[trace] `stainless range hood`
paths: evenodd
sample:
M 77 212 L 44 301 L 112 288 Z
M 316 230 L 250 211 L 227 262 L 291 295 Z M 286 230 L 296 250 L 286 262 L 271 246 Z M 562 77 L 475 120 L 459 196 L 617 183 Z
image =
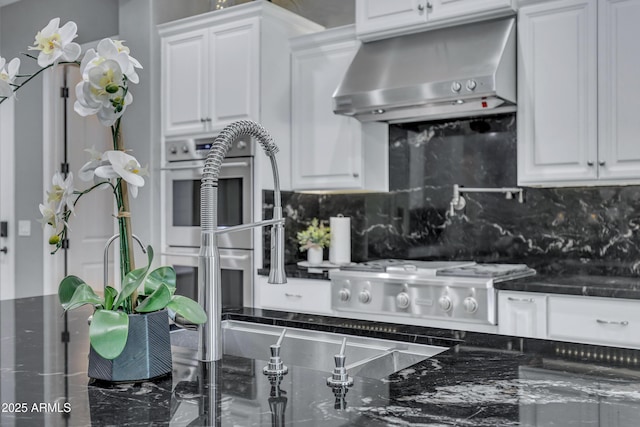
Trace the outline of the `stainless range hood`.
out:
M 354 117 L 363 122 L 373 121 L 402 122 L 470 116 L 508 111 L 515 111 L 516 91 L 516 50 L 515 17 L 486 21 L 403 36 L 362 44 L 333 97 L 335 113 Z

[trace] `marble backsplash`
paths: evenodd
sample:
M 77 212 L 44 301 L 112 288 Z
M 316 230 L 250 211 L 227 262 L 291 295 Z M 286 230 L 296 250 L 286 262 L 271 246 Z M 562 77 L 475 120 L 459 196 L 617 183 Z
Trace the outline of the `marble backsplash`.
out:
M 465 193 L 466 208 L 451 215 L 449 209 L 454 183 L 466 187 L 515 187 L 517 183 L 516 166 L 516 122 L 515 113 L 484 118 L 394 125 L 390 126 L 390 191 L 386 193 L 317 195 L 284 192 L 282 202 L 287 221 L 287 261 L 291 263 L 305 259 L 305 254 L 298 251 L 295 235 L 315 217 L 327 221 L 338 213 L 352 218 L 352 260 L 357 262 L 382 258 L 438 260 L 472 260 L 476 261 L 526 263 L 540 270 L 556 272 L 567 269 L 593 273 L 635 275 L 640 269 L 640 186 L 560 188 L 524 188 L 524 204 L 496 193 Z M 264 193 L 264 216 L 271 217 L 273 191 Z

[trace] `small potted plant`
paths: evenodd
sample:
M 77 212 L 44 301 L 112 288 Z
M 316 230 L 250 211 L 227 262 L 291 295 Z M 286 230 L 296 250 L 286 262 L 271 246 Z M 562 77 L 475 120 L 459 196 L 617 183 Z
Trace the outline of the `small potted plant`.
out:
M 323 260 L 323 248 L 327 247 L 330 243 L 330 228 L 316 218 L 314 218 L 306 230 L 297 233 L 297 239 L 300 246 L 300 251 L 307 251 L 307 260 L 310 265 L 320 265 Z

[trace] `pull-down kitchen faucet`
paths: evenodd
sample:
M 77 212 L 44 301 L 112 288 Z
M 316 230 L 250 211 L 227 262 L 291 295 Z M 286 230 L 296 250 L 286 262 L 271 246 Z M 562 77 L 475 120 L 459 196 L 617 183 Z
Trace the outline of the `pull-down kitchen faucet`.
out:
M 198 261 L 198 289 L 199 301 L 208 316 L 208 321 L 200 326 L 200 338 L 198 350 L 199 360 L 207 362 L 220 360 L 222 356 L 221 314 L 222 310 L 220 261 L 217 240 L 219 234 L 272 225 L 271 236 L 271 267 L 268 283 L 275 284 L 287 283 L 284 268 L 284 221 L 282 213 L 279 178 L 275 154 L 279 151 L 268 132 L 260 125 L 252 121 L 242 120 L 233 123 L 224 128 L 214 141 L 205 162 L 201 183 L 201 243 Z M 218 178 L 223 160 L 231 144 L 238 138 L 245 135 L 255 137 L 271 161 L 274 184 L 274 198 L 273 219 L 223 228 L 218 228 L 217 220 Z

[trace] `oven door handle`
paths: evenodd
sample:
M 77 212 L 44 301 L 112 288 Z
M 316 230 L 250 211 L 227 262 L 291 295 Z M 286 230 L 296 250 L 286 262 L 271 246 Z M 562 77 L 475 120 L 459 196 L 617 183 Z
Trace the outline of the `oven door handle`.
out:
M 200 256 L 197 254 L 175 253 L 171 252 L 165 252 L 161 255 L 167 256 L 178 257 L 182 257 L 197 258 Z M 219 259 L 228 259 L 243 260 L 247 260 L 251 257 L 248 255 L 231 255 L 221 254 Z
M 204 166 L 204 164 L 200 165 L 187 165 L 169 166 L 160 169 L 163 170 L 169 170 L 167 171 L 176 170 L 185 170 L 202 169 Z M 241 167 L 248 167 L 251 165 L 247 162 L 223 162 L 221 165 L 222 168 Z
M 198 254 L 181 253 L 167 252 L 160 254 L 164 256 L 181 257 L 198 258 Z

